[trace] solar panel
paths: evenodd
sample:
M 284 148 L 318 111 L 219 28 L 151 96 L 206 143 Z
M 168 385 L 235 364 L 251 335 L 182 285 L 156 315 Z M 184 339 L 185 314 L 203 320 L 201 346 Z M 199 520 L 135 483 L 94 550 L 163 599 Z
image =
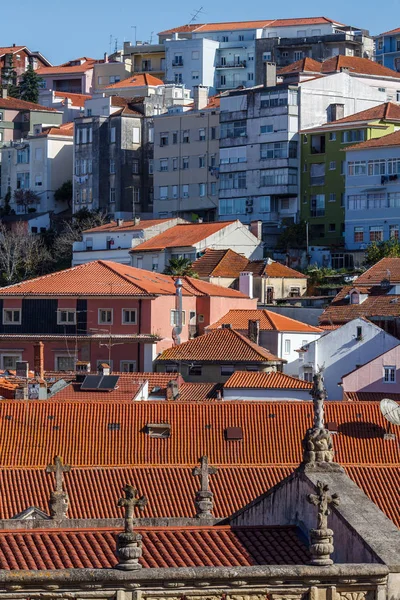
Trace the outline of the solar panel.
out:
M 98 389 L 102 376 L 98 375 L 87 375 L 85 379 L 81 385 L 81 390 L 94 390 Z
M 107 375 L 109 376 L 103 376 L 98 386 L 98 389 L 103 390 L 111 390 L 115 389 L 115 387 L 119 379 L 119 376 L 111 375 Z

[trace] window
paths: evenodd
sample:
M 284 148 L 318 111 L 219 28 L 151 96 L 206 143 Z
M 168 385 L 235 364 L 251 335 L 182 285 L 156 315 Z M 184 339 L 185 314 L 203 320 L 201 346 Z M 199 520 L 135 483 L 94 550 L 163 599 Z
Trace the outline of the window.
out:
M 205 168 L 206 164 L 205 163 L 205 156 L 199 156 L 199 168 Z
M 138 174 L 139 172 L 139 161 L 137 159 L 133 159 L 135 160 L 132 160 L 132 173 L 134 174 Z
M 116 141 L 116 127 L 111 127 L 110 132 L 110 143 L 115 143 Z
M 241 33 L 238 37 L 238 41 L 244 41 L 244 35 L 241 35 Z
M 0 122 L 3 121 L 3 114 L 4 113 L 0 112 Z
M 180 54 L 175 54 L 174 57 L 173 62 L 173 66 L 183 66 L 183 56 Z
M 178 373 L 178 366 L 173 364 L 167 364 L 165 368 L 165 372 L 168 373 Z
M 154 127 L 149 127 L 148 132 L 148 140 L 150 143 L 154 143 Z
M 133 200 L 134 204 L 139 204 L 140 202 L 140 188 L 138 187 L 133 187 Z M 149 190 L 149 196 L 150 194 L 150 188 Z
M 191 376 L 201 376 L 202 374 L 202 365 L 198 364 L 192 364 L 189 366 L 188 373 Z
M 383 369 L 384 373 L 383 374 L 383 382 L 386 383 L 396 383 L 396 367 L 394 366 L 384 366 Z
M 19 354 L 2 354 L 1 357 L 1 363 L 2 369 L 7 370 L 16 370 L 16 363 L 21 361 L 23 357 Z
M 28 164 L 29 162 L 29 147 L 17 151 L 17 164 Z
M 189 157 L 183 157 L 182 160 L 182 169 L 189 169 Z
M 350 130 L 342 132 L 342 143 L 350 143 L 364 141 L 364 130 Z
M 387 164 L 388 162 L 387 169 L 387 173 L 389 176 L 392 175 L 400 175 L 400 159 L 388 159 Z
M 384 160 L 369 160 L 368 163 L 368 174 L 369 176 L 376 175 L 384 175 L 386 172 L 386 161 Z
M 112 187 L 110 188 L 109 201 L 111 203 L 115 203 L 116 199 L 116 191 L 114 187 Z
M 224 164 L 243 163 L 247 161 L 247 151 L 246 146 L 238 146 L 230 148 L 220 148 L 220 164 Z
M 136 372 L 136 361 L 120 361 L 120 371 L 123 373 L 131 373 Z
M 329 232 L 335 232 L 336 230 L 336 224 L 334 223 L 330 223 L 329 226 Z
M 184 198 L 188 198 L 189 196 L 189 186 L 188 184 L 184 184 L 183 186 L 182 184 L 182 197 Z
M 222 36 L 222 40 L 220 41 L 224 42 L 228 42 L 229 41 L 229 37 L 227 36 Z
M 192 51 L 192 59 L 194 60 L 198 60 L 199 58 L 199 51 Z
M 206 194 L 206 184 L 204 183 L 200 183 L 199 186 L 199 195 L 200 197 L 204 197 Z
M 253 72 L 249 72 L 248 71 L 247 76 L 248 81 L 253 81 L 254 79 L 254 74 Z
M 167 172 L 168 170 L 168 159 L 161 159 L 160 162 L 160 171 L 163 172 Z
M 330 132 L 329 135 L 329 141 L 336 141 L 336 132 Z
M 113 309 L 98 309 L 98 323 L 101 324 L 112 324 L 113 322 Z
M 310 165 L 310 186 L 321 186 L 325 184 L 325 163 L 315 163 Z
M 182 143 L 190 143 L 190 137 L 189 130 L 184 130 L 182 134 Z
M 124 324 L 128 324 L 135 325 L 137 322 L 137 310 L 135 309 L 122 309 L 122 323 Z
M 396 102 L 400 102 L 400 91 L 398 91 L 400 90 L 396 91 Z M 1 117 L 0 119 L 1 121 Z
M 229 199 L 221 199 L 219 202 L 219 213 L 221 216 L 225 215 L 229 215 L 246 214 L 246 198 L 231 198 Z
M 162 200 L 167 200 L 168 198 L 168 186 L 160 186 L 159 189 L 159 199 Z
M 261 125 L 260 128 L 260 134 L 264 134 L 273 133 L 273 125 L 271 124 L 267 124 L 269 125 Z
M 216 156 L 217 155 L 213 154 L 211 155 L 210 156 L 210 165 L 208 166 L 212 167 L 215 167 L 216 165 Z
M 21 309 L 3 309 L 3 325 L 21 324 Z
M 55 358 L 55 369 L 58 371 L 73 371 L 75 370 L 75 366 L 76 360 L 74 356 L 57 355 Z
M 29 189 L 30 185 L 30 179 L 29 172 L 25 173 L 17 173 L 17 189 Z
M 363 243 L 364 239 L 364 232 L 363 227 L 354 227 L 354 242 L 361 243 Z
M 295 51 L 294 54 L 294 61 L 297 61 L 302 59 L 303 57 L 303 52 L 301 51 Z
M 172 188 L 172 198 L 176 199 L 177 197 L 178 199 L 178 185 L 173 185 Z
M 179 311 L 177 310 L 172 309 L 170 312 L 170 325 L 173 326 L 177 326 L 179 323 Z M 182 317 L 182 323 L 180 324 L 185 325 L 186 323 L 186 311 L 182 311 L 181 313 Z
M 311 217 L 318 217 L 325 216 L 325 195 L 321 194 L 319 195 L 312 195 L 311 198 Z
M 366 175 L 367 170 L 366 167 L 366 162 L 364 161 L 349 161 L 348 164 L 348 175 L 351 176 L 359 176 Z
M 294 287 L 290 287 L 289 297 L 299 297 L 300 295 L 300 287 L 296 287 L 298 286 Z
M 76 313 L 75 309 L 58 309 L 57 312 L 57 324 L 64 324 L 68 325 L 75 324 L 76 322 Z
M 318 154 L 325 153 L 325 141 L 326 139 L 325 134 L 321 134 L 323 135 L 312 135 L 311 138 L 311 153 L 314 154 Z
M 336 192 L 335 194 L 334 192 L 329 194 L 329 202 L 335 202 L 336 200 Z
M 246 120 L 239 120 L 241 121 L 225 122 L 221 124 L 221 129 L 220 136 L 223 140 L 223 138 L 230 138 L 243 137 L 247 135 Z
M 132 130 L 132 140 L 134 144 L 139 144 L 140 142 L 140 128 L 136 127 L 135 126 Z
M 390 225 L 389 228 L 389 235 L 390 239 L 394 239 L 398 240 L 399 238 L 399 225 Z
M 297 142 L 268 142 L 260 145 L 260 158 L 263 159 L 296 158 L 297 156 Z
M 348 196 L 348 209 L 351 210 L 363 210 L 367 208 L 367 199 L 365 195 L 350 195 L 352 196 Z
M 210 128 L 211 130 L 211 139 L 214 140 L 216 139 L 216 133 L 217 128 L 216 127 L 212 127 Z
M 41 175 L 36 175 L 35 178 L 35 186 L 38 187 L 42 186 L 42 175 L 40 174 Z
M 223 173 L 220 176 L 220 190 L 242 189 L 246 188 L 246 173 L 244 170 L 243 172 Z
M 172 161 L 172 170 L 174 171 L 178 170 L 178 158 L 173 158 Z
M 178 132 L 176 131 L 172 133 L 172 144 L 177 144 L 178 142 Z
M 221 376 L 229 376 L 233 374 L 234 372 L 234 365 L 222 365 L 220 368 L 220 372 Z
M 383 241 L 383 227 L 379 226 L 371 226 L 369 229 L 370 236 L 370 240 L 371 242 L 378 241 Z
M 310 371 L 305 371 L 303 374 L 303 380 L 308 382 L 311 383 L 313 382 L 313 373 Z
M 297 185 L 297 169 L 270 169 L 260 171 L 260 186 L 272 186 L 293 185 Z
M 111 159 L 109 163 L 109 170 L 110 174 L 114 174 L 115 172 L 115 160 Z
M 329 170 L 336 170 L 336 161 L 330 161 L 329 166 Z
M 356 338 L 357 340 L 361 340 L 362 338 L 362 328 L 361 326 L 357 326 L 356 331 Z
M 286 338 L 284 345 L 284 353 L 286 354 L 290 354 L 291 348 L 291 341 L 287 339 Z
M 386 208 L 387 204 L 386 197 L 385 193 L 369 193 L 371 194 L 367 194 L 367 205 L 368 209 L 373 209 Z
M 206 137 L 206 132 L 204 128 L 200 128 L 199 131 L 199 141 L 205 141 Z
M 210 194 L 211 196 L 215 196 L 217 193 L 217 187 L 216 182 L 211 182 L 210 187 Z
M 389 193 L 388 196 L 388 203 L 390 208 L 400 208 L 400 194 L 399 192 L 395 192 L 393 193 Z
M 160 145 L 161 147 L 169 145 L 168 144 L 169 138 L 168 133 L 161 133 L 160 136 Z
M 192 71 L 191 76 L 192 74 L 192 80 L 199 80 L 199 71 Z

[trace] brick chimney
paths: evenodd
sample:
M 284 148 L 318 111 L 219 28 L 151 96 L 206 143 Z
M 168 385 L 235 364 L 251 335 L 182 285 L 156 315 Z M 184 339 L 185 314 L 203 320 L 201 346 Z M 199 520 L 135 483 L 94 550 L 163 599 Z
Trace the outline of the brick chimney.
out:
M 43 379 L 44 377 L 44 345 L 42 341 L 40 341 L 34 344 L 34 372 L 36 377 Z
M 265 63 L 264 80 L 264 86 L 268 88 L 269 87 L 274 87 L 277 85 L 276 64 L 276 63 L 271 62 L 267 62 Z
M 206 86 L 199 85 L 193 87 L 193 91 L 194 107 L 195 110 L 200 110 L 206 107 L 208 103 L 208 87 Z
M 249 228 L 251 233 L 260 240 L 262 239 L 262 221 L 260 220 L 253 220 L 255 221 L 251 221 L 250 226 Z

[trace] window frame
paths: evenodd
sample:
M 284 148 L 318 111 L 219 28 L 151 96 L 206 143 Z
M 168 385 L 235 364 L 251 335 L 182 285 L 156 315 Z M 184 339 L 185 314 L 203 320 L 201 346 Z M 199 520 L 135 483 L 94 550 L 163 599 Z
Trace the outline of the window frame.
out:
M 121 324 L 124 325 L 137 325 L 137 309 L 135 308 L 122 308 L 121 311 Z M 135 318 L 134 322 L 132 321 L 127 321 L 125 317 L 125 312 L 133 313 L 131 312 L 135 313 Z
M 58 308 L 57 311 L 57 325 L 76 325 L 76 309 L 74 308 Z M 68 313 L 72 313 L 73 315 L 73 321 L 62 321 L 61 318 L 61 313 L 64 313 L 62 312 Z
M 394 365 L 384 365 L 383 368 L 383 383 L 392 384 L 396 384 L 396 366 Z M 386 377 L 388 373 L 388 377 L 386 379 Z M 393 375 L 393 380 L 392 377 L 392 373 Z
M 3 319 L 2 321 L 3 325 L 20 325 L 22 322 L 22 309 L 20 308 L 3 308 Z M 15 312 L 19 312 L 19 317 L 18 321 L 13 320 L 9 321 L 8 322 L 5 318 L 5 313 L 10 311 L 14 312 L 13 313 L 13 317 Z
M 98 308 L 98 324 L 101 325 L 113 325 L 113 308 Z M 111 313 L 111 321 L 103 321 L 100 319 L 100 315 L 101 311 L 106 311 Z

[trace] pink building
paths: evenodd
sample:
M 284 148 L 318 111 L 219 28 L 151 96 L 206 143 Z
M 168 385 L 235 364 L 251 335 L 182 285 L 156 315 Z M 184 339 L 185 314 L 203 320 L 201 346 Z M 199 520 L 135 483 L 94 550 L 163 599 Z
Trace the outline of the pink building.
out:
M 58 66 L 41 67 L 37 70 L 37 74 L 44 80 L 43 88 L 47 90 L 53 90 L 59 92 L 70 92 L 78 94 L 91 94 L 93 87 L 93 73 L 94 65 L 98 62 L 102 62 L 92 58 L 80 57 Z
M 1 318 L 0 329 L 0 369 L 15 369 L 16 362 L 22 360 L 34 364 L 34 346 L 40 341 L 44 343 L 44 367 L 45 371 L 74 370 L 77 361 L 88 361 L 94 371 L 100 363 L 108 363 L 114 371 L 152 371 L 153 361 L 157 354 L 175 344 L 177 333 L 174 329 L 178 322 L 178 303 L 174 278 L 112 262 L 99 260 L 87 263 L 59 272 L 0 289 Z M 182 322 L 181 343 L 202 332 L 205 328 L 232 308 L 255 308 L 257 302 L 236 291 L 186 277 L 182 281 Z
M 400 344 L 350 372 L 342 378 L 343 394 L 355 392 L 362 393 L 383 393 L 390 398 L 392 394 L 400 393 Z

